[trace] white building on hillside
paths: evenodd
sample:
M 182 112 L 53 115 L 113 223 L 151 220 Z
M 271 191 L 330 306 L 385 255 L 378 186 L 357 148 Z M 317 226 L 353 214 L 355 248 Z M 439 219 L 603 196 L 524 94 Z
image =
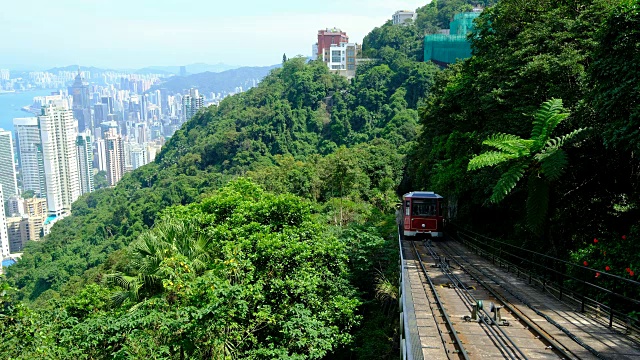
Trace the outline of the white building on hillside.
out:
M 405 24 L 408 20 L 416 21 L 417 14 L 413 11 L 407 10 L 398 10 L 392 17 L 392 21 L 393 25 Z
M 44 197 L 46 193 L 45 179 L 40 132 L 38 125 L 38 120 L 35 116 L 28 118 L 14 118 L 13 123 L 16 134 L 16 139 L 19 155 L 23 191 L 33 191 L 37 196 Z
M 5 215 L 4 202 L 0 200 L 0 262 L 5 257 L 9 256 L 10 252 L 9 241 L 7 229 L 7 219 Z M 3 188 L 0 183 L 0 199 L 3 195 Z
M 39 117 L 43 159 L 46 183 L 47 203 L 49 216 L 60 216 L 70 213 L 71 205 L 81 194 L 77 159 L 76 137 L 77 133 L 73 113 L 69 108 L 66 101 L 55 101 L 42 108 L 44 115 Z

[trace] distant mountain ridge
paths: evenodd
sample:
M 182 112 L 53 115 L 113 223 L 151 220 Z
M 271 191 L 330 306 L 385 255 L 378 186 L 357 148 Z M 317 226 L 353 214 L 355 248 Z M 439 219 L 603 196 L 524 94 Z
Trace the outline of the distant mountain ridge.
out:
M 187 74 L 194 74 L 208 72 L 212 72 L 217 73 L 229 70 L 240 68 L 240 66 L 231 65 L 222 63 L 213 64 L 199 63 L 192 63 L 194 64 L 185 65 Z M 177 75 L 180 75 L 180 66 L 148 66 L 135 72 L 146 71 L 160 71 Z
M 90 67 L 74 65 L 67 65 L 69 66 L 50 68 L 52 69 L 44 70 L 47 72 L 54 73 L 54 74 L 60 71 L 66 71 L 77 72 L 79 67 L 81 71 L 88 71 L 92 73 L 96 73 L 112 71 L 118 71 L 120 70 L 110 69 L 106 69 L 94 67 L 92 66 Z
M 149 66 L 139 69 L 117 69 L 80 66 L 81 71 L 88 71 L 92 73 L 111 72 L 123 72 L 137 74 L 147 74 L 180 75 L 180 70 L 181 66 Z M 192 63 L 194 64 L 185 65 L 187 74 L 194 74 L 208 72 L 212 72 L 217 73 L 229 70 L 241 68 L 239 66 L 220 63 L 215 64 L 197 63 Z M 78 65 L 69 65 L 62 67 L 57 67 L 46 70 L 47 72 L 56 73 L 60 71 L 78 71 Z
M 218 72 L 205 72 L 186 76 L 186 77 L 175 76 L 167 79 L 164 83 L 152 87 L 149 91 L 154 91 L 160 88 L 167 88 L 170 92 L 177 93 L 190 88 L 198 88 L 201 93 L 220 92 L 233 92 L 236 88 L 241 86 L 245 89 L 254 85 L 252 80 L 260 81 L 272 70 L 281 66 L 281 63 L 276 65 L 261 67 L 242 67 L 235 69 Z

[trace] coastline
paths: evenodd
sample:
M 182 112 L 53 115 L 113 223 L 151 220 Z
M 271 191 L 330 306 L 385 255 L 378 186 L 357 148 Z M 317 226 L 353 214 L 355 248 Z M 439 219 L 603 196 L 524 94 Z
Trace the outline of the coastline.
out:
M 37 96 L 46 96 L 51 94 L 52 89 L 34 89 L 36 90 L 31 90 L 0 93 L 0 128 L 11 131 L 13 131 L 13 119 L 18 118 L 31 117 L 40 115 L 39 111 L 34 111 L 30 108 L 33 103 L 33 98 Z

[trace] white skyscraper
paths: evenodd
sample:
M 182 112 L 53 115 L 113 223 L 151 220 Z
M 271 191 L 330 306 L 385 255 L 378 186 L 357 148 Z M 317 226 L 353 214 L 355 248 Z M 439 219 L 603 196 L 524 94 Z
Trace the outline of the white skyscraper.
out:
M 79 177 L 81 194 L 89 193 L 94 191 L 93 176 L 93 154 L 91 142 L 91 136 L 89 131 L 78 134 L 76 142 Z
M 8 237 L 6 216 L 5 215 L 4 202 L 0 202 L 0 259 L 10 255 L 9 241 Z M 2 185 L 0 183 L 0 197 L 2 197 L 3 189 Z
M 12 132 L 0 129 L 0 183 L 3 187 L 4 191 L 4 197 L 2 201 L 6 201 L 9 197 L 18 195 L 18 191 L 17 184 L 14 159 L 15 159 L 12 136 Z
M 18 148 L 20 163 L 20 169 L 22 177 L 22 185 L 23 191 L 33 191 L 37 196 L 44 197 L 46 192 L 43 157 L 42 156 L 42 146 L 40 136 L 40 131 L 38 125 L 38 119 L 34 117 L 29 118 L 14 118 L 13 121 Z
M 117 182 L 121 179 L 125 171 L 125 158 L 124 143 L 122 138 L 114 129 L 110 129 L 105 135 L 104 143 L 105 149 L 105 158 L 107 177 L 110 186 L 115 186 Z
M 147 146 L 129 142 L 124 146 L 129 148 L 129 153 L 132 169 L 132 171 L 142 166 L 146 165 L 147 156 L 146 153 L 146 147 Z
M 66 102 L 59 101 L 42 108 L 44 115 L 39 117 L 47 194 L 47 204 L 49 215 L 59 216 L 70 212 L 72 203 L 80 196 L 80 185 L 77 159 L 76 136 L 76 129 L 74 123 L 73 113 Z

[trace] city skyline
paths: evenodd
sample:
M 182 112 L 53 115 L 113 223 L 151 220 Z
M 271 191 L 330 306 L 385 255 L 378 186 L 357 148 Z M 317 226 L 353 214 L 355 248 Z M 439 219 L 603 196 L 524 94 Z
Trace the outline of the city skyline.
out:
M 306 3 L 289 0 L 267 3 L 251 0 L 221 4 L 203 1 L 191 1 L 187 7 L 177 3 L 160 6 L 151 1 L 127 2 L 120 0 L 105 3 L 93 0 L 59 0 L 53 4 L 43 0 L 7 3 L 0 15 L 0 32 L 11 35 L 0 44 L 0 67 L 16 70 L 35 70 L 75 64 L 117 69 L 184 65 L 194 63 L 225 63 L 237 66 L 252 66 L 271 65 L 280 61 L 284 52 L 289 57 L 311 55 L 311 45 L 317 30 L 335 26 L 348 32 L 352 42 L 361 43 L 364 36 L 372 29 L 391 19 L 394 12 L 403 9 L 414 10 L 428 1 L 404 0 L 391 2 L 378 0 L 370 1 L 344 1 L 330 0 L 320 3 Z M 54 33 L 60 33 L 60 41 L 43 41 L 44 38 L 55 38 Z

